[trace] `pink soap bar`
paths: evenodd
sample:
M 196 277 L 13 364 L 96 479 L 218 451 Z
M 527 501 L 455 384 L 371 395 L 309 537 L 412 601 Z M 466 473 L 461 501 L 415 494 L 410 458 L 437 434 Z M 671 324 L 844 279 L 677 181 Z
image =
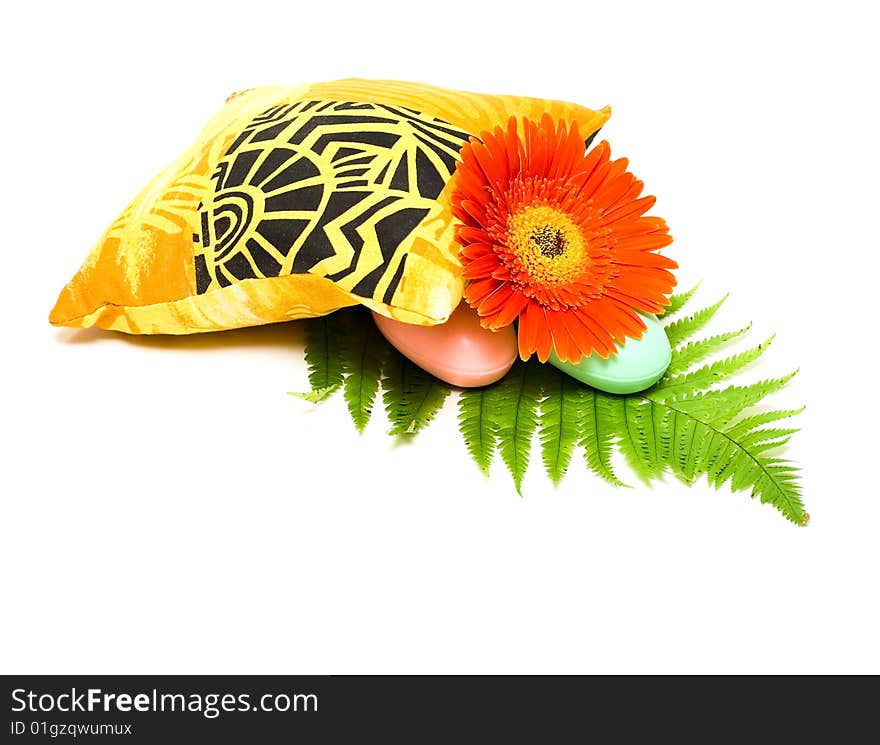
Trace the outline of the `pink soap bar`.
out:
M 404 355 L 421 368 L 449 384 L 462 387 L 476 387 L 490 384 L 501 378 L 511 367 L 517 355 L 516 335 L 512 325 L 495 332 L 482 327 L 476 312 L 463 301 L 444 324 L 432 326 L 422 326 L 403 323 L 373 312 L 376 324 L 386 339 Z

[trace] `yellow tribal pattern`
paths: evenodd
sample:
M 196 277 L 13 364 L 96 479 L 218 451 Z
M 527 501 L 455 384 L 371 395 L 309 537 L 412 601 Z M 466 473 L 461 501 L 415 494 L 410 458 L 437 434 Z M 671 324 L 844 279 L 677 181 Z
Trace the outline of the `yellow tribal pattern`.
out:
M 594 111 L 569 103 L 510 96 L 489 96 L 392 81 L 347 80 L 289 89 L 277 87 L 253 89 L 231 96 L 223 110 L 210 121 L 192 147 L 157 176 L 108 229 L 71 282 L 64 288 L 49 319 L 53 324 L 85 327 L 92 325 L 134 333 L 188 333 L 260 324 L 322 314 L 360 302 L 386 315 L 409 322 L 433 324 L 444 321 L 459 302 L 462 289 L 449 197 L 459 150 L 468 137 L 507 121 L 511 115 L 538 119 L 543 113 L 577 122 L 586 140 L 607 120 L 609 110 Z
M 378 104 L 311 100 L 272 108 L 255 117 L 227 151 L 211 178 L 217 183 L 208 201 L 200 207 L 200 231 L 194 234 L 197 288 L 199 294 L 243 280 L 309 272 L 330 279 L 341 289 L 361 299 L 391 305 L 404 278 L 405 266 L 415 229 L 424 222 L 436 219 L 443 211 L 436 199 L 455 170 L 457 154 L 470 135 L 443 121 L 411 110 Z M 454 270 L 454 256 L 448 253 L 442 259 Z

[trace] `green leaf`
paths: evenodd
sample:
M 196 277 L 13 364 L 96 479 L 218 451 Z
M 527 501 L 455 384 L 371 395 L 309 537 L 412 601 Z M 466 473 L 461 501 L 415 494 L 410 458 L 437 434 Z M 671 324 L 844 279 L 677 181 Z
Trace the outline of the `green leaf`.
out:
M 652 409 L 640 397 L 631 395 L 619 397 L 613 404 L 614 423 L 617 427 L 617 442 L 629 465 L 640 478 L 647 482 L 662 475 L 663 470 L 658 451 L 658 435 Z
M 702 309 L 687 317 L 668 323 L 665 327 L 670 344 L 674 348 L 682 342 L 687 340 L 705 326 L 713 317 L 717 311 L 729 296 L 726 295 L 714 304 L 706 308 Z
M 528 465 L 531 447 L 531 440 L 537 426 L 537 410 L 541 396 L 540 373 L 540 363 L 534 360 L 524 363 L 517 360 L 511 370 L 495 387 L 495 395 L 491 398 L 493 419 L 497 422 L 497 440 L 502 459 L 512 474 L 517 491 L 521 494 L 521 485 Z
M 541 365 L 543 397 L 540 407 L 539 424 L 543 461 L 547 472 L 554 484 L 558 484 L 568 469 L 574 448 L 581 436 L 583 386 L 567 375 L 549 365 Z
M 305 357 L 309 372 L 309 380 L 312 391 L 333 391 L 343 383 L 343 364 L 340 340 L 341 333 L 339 313 L 306 320 L 305 337 Z
M 382 374 L 382 366 L 388 352 L 388 345 L 365 309 L 359 308 L 351 312 L 346 320 L 340 346 L 344 372 L 343 393 L 354 424 L 359 431 L 363 431 L 369 421 Z
M 671 295 L 669 304 L 662 313 L 658 314 L 658 316 L 668 317 L 674 314 L 684 307 L 697 291 L 702 283 L 698 283 L 689 290 L 679 293 Z
M 482 471 L 488 475 L 492 459 L 496 449 L 497 437 L 497 423 L 492 414 L 495 408 L 492 398 L 497 396 L 494 386 L 489 387 L 466 389 L 461 392 L 459 399 L 459 429 L 469 453 Z
M 516 362 L 504 379 L 488 387 L 461 391 L 458 406 L 459 429 L 471 456 L 486 474 L 496 451 L 500 453 L 519 493 L 529 463 L 533 437 L 538 429 L 544 467 L 553 483 L 559 482 L 570 466 L 574 447 L 583 447 L 587 466 L 610 484 L 623 485 L 610 465 L 616 448 L 640 479 L 650 481 L 670 472 L 689 485 L 704 476 L 715 489 L 729 484 L 732 491 L 745 491 L 778 509 L 786 518 L 799 525 L 807 524 L 795 465 L 771 454 L 787 443 L 798 429 L 776 423 L 798 415 L 803 409 L 755 410 L 770 396 L 783 388 L 794 374 L 752 383 L 716 387 L 719 382 L 739 375 L 765 352 L 769 341 L 696 368 L 697 364 L 746 333 L 748 329 L 719 333 L 697 341 L 688 341 L 713 318 L 723 300 L 665 326 L 674 348 L 671 368 L 659 383 L 646 391 L 624 396 L 599 392 L 538 361 Z M 313 324 L 307 332 L 307 356 L 312 384 L 328 382 L 299 397 L 318 402 L 341 387 L 356 426 L 362 430 L 368 421 L 381 379 L 384 403 L 393 435 L 409 435 L 429 424 L 450 392 L 448 387 L 400 355 L 386 343 L 365 309 L 339 311 L 335 317 Z M 683 308 L 693 291 L 676 296 L 668 314 Z
M 388 434 L 403 436 L 413 435 L 429 423 L 443 404 L 450 392 L 450 388 L 432 375 L 424 371 L 398 352 L 392 350 L 385 368 L 385 377 L 382 383 L 385 409 L 392 426 Z
M 701 392 L 687 398 L 676 399 L 676 407 L 698 418 L 717 425 L 727 424 L 746 409 L 757 404 L 768 396 L 782 389 L 795 375 L 796 371 L 788 375 L 778 378 L 762 381 L 745 386 L 730 386 L 724 389 Z
M 740 371 L 749 364 L 758 359 L 772 342 L 774 337 L 770 337 L 767 341 L 753 348 L 714 363 L 706 365 L 690 373 L 665 378 L 653 389 L 653 393 L 666 401 L 694 395 L 700 391 L 706 389 Z
M 803 412 L 804 407 L 798 409 L 780 410 L 775 410 L 763 412 L 748 416 L 740 420 L 730 428 L 729 433 L 734 437 L 738 437 L 746 433 L 764 425 L 793 417 Z
M 292 391 L 288 394 L 312 403 L 318 403 L 324 400 L 333 394 L 339 387 L 339 385 L 329 386 L 330 387 L 319 388 L 306 392 L 298 392 Z
M 790 440 L 790 436 L 799 431 L 799 428 L 762 428 L 754 431 L 739 441 L 741 445 L 751 448 L 753 451 L 759 449 L 763 451 L 777 448 L 785 444 Z
M 718 334 L 705 339 L 689 342 L 683 346 L 679 346 L 672 351 L 671 363 L 665 374 L 666 379 L 685 372 L 693 365 L 723 348 L 727 343 L 747 333 L 751 329 L 751 324 L 739 330 Z
M 612 446 L 616 440 L 622 415 L 618 405 L 620 397 L 602 393 L 590 388 L 584 387 L 580 394 L 580 410 L 582 438 L 579 444 L 585 448 L 586 463 L 593 472 L 614 485 L 625 486 L 614 473 L 611 463 Z
M 678 405 L 652 401 L 649 394 L 644 396 L 645 404 L 637 406 L 644 424 L 634 426 L 640 431 L 648 431 L 644 423 L 647 409 L 652 412 L 650 420 L 655 426 L 654 439 L 657 425 L 672 437 L 674 457 L 659 462 L 642 448 L 634 448 L 636 457 L 642 460 L 643 470 L 655 475 L 668 467 L 690 484 L 697 475 L 704 474 L 716 489 L 730 481 L 732 492 L 748 489 L 763 502 L 773 504 L 786 518 L 802 526 L 807 520 L 797 482 L 797 469 L 779 459 L 766 457 L 767 443 L 761 436 L 737 439 L 725 428 L 694 416 L 692 412 L 680 410 Z M 777 438 L 779 433 L 769 432 L 767 439 Z

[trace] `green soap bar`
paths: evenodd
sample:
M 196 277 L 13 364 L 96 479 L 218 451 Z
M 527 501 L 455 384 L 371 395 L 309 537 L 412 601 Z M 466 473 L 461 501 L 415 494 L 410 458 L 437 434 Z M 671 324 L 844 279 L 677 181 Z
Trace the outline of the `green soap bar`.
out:
M 596 354 L 582 358 L 579 363 L 562 362 L 552 351 L 548 362 L 578 380 L 602 391 L 619 394 L 633 393 L 648 388 L 661 378 L 671 362 L 671 348 L 664 329 L 655 316 L 647 314 L 640 314 L 648 327 L 640 339 L 627 339 L 625 344 L 618 347 L 618 353 L 605 360 Z

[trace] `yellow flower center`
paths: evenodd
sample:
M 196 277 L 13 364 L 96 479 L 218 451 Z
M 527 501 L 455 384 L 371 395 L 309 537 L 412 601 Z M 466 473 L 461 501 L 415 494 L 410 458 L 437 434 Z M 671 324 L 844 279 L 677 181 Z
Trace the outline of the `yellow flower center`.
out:
M 510 217 L 507 224 L 508 245 L 520 263 L 520 269 L 527 273 L 530 281 L 545 284 L 555 284 L 572 282 L 582 274 L 589 261 L 586 243 L 578 226 L 567 214 L 545 205 L 526 207 Z

